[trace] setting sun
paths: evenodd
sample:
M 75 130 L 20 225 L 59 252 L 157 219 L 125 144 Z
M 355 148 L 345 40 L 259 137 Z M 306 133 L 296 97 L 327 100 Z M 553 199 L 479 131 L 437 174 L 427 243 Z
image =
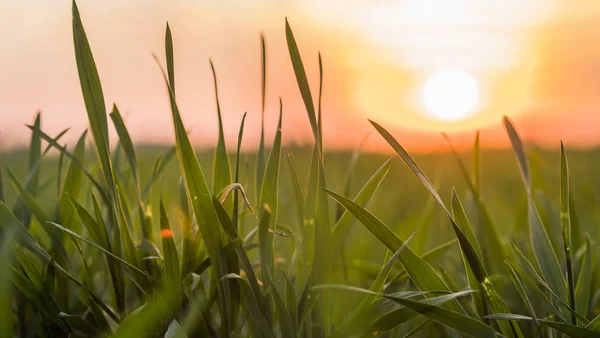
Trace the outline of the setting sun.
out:
M 423 99 L 431 115 L 437 119 L 447 121 L 454 121 L 464 119 L 472 113 L 477 101 L 478 92 L 476 83 L 473 77 L 466 72 L 461 70 L 442 70 L 430 75 L 425 84 L 423 91 Z

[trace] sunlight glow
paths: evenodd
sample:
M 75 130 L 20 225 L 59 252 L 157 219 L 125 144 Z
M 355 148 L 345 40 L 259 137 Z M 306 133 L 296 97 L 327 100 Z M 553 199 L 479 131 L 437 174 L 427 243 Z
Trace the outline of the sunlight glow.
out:
M 447 121 L 454 121 L 461 120 L 469 116 L 472 112 L 477 102 L 478 93 L 477 84 L 471 75 L 462 70 L 441 70 L 430 75 L 425 84 L 423 91 L 423 99 L 431 115 L 437 119 Z

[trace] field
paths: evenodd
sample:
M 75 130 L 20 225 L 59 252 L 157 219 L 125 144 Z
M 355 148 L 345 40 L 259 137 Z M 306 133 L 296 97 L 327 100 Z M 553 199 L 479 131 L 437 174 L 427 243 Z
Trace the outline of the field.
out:
M 600 192 L 600 150 L 572 150 L 557 141 L 553 150 L 522 143 L 516 126 L 507 118 L 504 122 L 513 150 L 480 150 L 478 133 L 472 151 L 460 153 L 452 151 L 411 156 L 385 128 L 373 121 L 373 137 L 383 137 L 390 145 L 390 155 L 356 152 L 333 152 L 322 146 L 320 93 L 310 89 L 290 24 L 285 25 L 290 58 L 314 136 L 314 147 L 289 147 L 282 145 L 280 128 L 273 140 L 263 140 L 252 154 L 226 148 L 222 130 L 215 149 L 192 149 L 177 107 L 171 33 L 167 25 L 165 41 L 165 95 L 169 95 L 176 140 L 172 147 L 134 145 L 116 105 L 107 115 L 100 79 L 76 5 L 73 9 L 74 49 L 90 127 L 76 145 L 64 148 L 59 136 L 44 133 L 42 113 L 23 132 L 31 133 L 31 147 L 1 154 L 0 226 L 0 336 L 235 337 L 367 337 L 377 335 L 385 337 L 600 337 L 600 274 L 596 267 Z M 119 144 L 111 148 L 107 129 L 116 128 Z M 237 147 L 243 140 L 243 120 Z

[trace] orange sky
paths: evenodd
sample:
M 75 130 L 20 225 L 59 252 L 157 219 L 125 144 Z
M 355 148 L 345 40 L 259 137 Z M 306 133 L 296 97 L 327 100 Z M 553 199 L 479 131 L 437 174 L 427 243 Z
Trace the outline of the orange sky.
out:
M 432 150 L 445 146 L 440 131 L 447 131 L 457 144 L 471 144 L 475 129 L 481 129 L 484 146 L 506 145 L 506 136 L 500 125 L 502 115 L 511 115 L 526 140 L 554 148 L 562 138 L 568 146 L 590 147 L 600 143 L 599 123 L 600 99 L 600 2 L 593 0 L 570 2 L 559 0 L 454 1 L 442 0 L 332 0 L 328 1 L 268 0 L 243 2 L 179 0 L 168 1 L 148 0 L 113 1 L 79 0 L 79 8 L 98 66 L 107 104 L 117 103 L 135 142 L 174 143 L 167 93 L 151 52 L 163 59 L 164 24 L 169 21 L 174 35 L 177 91 L 182 115 L 196 146 L 211 146 L 217 138 L 216 108 L 208 58 L 213 58 L 217 73 L 226 134 L 230 148 L 234 146 L 242 113 L 248 111 L 244 149 L 253 149 L 258 143 L 260 119 L 260 65 L 259 32 L 264 31 L 268 42 L 268 92 L 266 122 L 269 143 L 276 124 L 278 96 L 284 102 L 284 139 L 289 142 L 310 143 L 312 136 L 290 63 L 285 40 L 284 17 L 288 16 L 301 50 L 314 93 L 318 90 L 317 51 L 321 51 L 324 63 L 324 95 L 323 100 L 325 145 L 337 148 L 354 148 L 367 132 L 375 133 L 366 119 L 373 119 L 386 127 L 410 150 Z M 0 1 L 0 151 L 26 143 L 30 132 L 22 125 L 30 123 L 37 109 L 43 111 L 43 128 L 53 135 L 67 127 L 73 127 L 64 140 L 72 143 L 87 124 L 73 53 L 70 0 Z M 420 96 L 428 74 L 445 68 L 465 70 L 475 78 L 480 94 L 474 113 L 463 121 L 443 122 L 431 118 Z M 380 137 L 370 137 L 367 148 L 385 149 Z

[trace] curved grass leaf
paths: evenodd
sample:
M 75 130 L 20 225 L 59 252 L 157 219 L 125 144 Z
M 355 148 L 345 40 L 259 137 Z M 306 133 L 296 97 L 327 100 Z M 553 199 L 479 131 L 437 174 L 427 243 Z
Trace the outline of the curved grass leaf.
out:
M 398 296 L 383 294 L 360 288 L 343 285 L 320 285 L 312 288 L 313 290 L 324 289 L 333 289 L 358 292 L 387 298 L 397 303 L 432 319 L 442 324 L 459 332 L 475 337 L 499 337 L 501 334 L 489 326 L 477 320 L 460 313 L 443 308 L 438 306 L 425 303 Z M 473 293 L 472 289 L 459 293 L 460 295 Z
M 265 150 L 264 127 L 265 99 L 266 101 L 266 83 L 267 79 L 266 74 L 266 45 L 265 38 L 263 34 L 260 35 L 261 43 L 261 133 L 259 147 L 257 152 L 256 167 L 256 176 L 255 181 L 257 194 L 259 194 L 262 188 L 262 181 L 264 176 L 266 159 L 265 161 Z M 257 195 L 257 200 L 259 197 Z
M 350 212 L 372 233 L 389 249 L 395 252 L 404 242 L 388 227 L 367 210 L 350 200 L 332 191 L 327 190 L 328 194 Z M 441 277 L 437 273 L 428 263 L 410 250 L 410 248 L 406 248 L 400 252 L 399 258 L 410 278 L 420 290 L 425 291 L 440 290 L 449 291 L 448 287 Z M 452 309 L 458 311 L 463 310 L 457 302 L 453 302 L 449 304 Z
M 575 326 L 570 324 L 565 323 L 539 319 L 539 324 L 540 323 L 567 335 L 573 338 L 593 338 L 600 337 L 600 333 L 591 330 L 587 328 Z M 485 317 L 489 319 L 502 320 L 511 320 L 530 321 L 534 320 L 530 317 L 516 314 L 505 313 L 507 314 L 495 314 Z
M 531 238 L 536 260 L 545 279 L 548 285 L 558 296 L 562 300 L 567 300 L 567 291 L 566 282 L 559 262 L 556 253 L 553 248 L 548 234 L 543 224 L 531 193 L 531 183 L 529 167 L 522 142 L 514 126 L 508 117 L 504 117 L 504 123 L 514 151 L 517 157 L 521 173 L 528 197 L 528 214 Z
M 184 127 L 175 98 L 164 71 L 160 67 L 168 92 L 171 105 L 172 115 L 176 138 L 177 151 L 180 165 L 190 198 L 199 229 L 214 267 L 215 274 L 219 282 L 227 273 L 227 263 L 222 241 L 219 223 L 212 201 L 212 196 L 209 190 L 203 173 L 197 158 Z M 222 318 L 226 318 L 229 310 L 229 285 L 217 282 L 220 310 Z M 229 324 L 225 319 L 222 325 L 227 333 L 229 330 Z
M 279 122 L 269 157 L 267 163 L 259 200 L 259 217 L 262 221 L 266 214 L 270 213 L 270 222 L 259 221 L 259 248 L 263 277 L 266 281 L 274 274 L 273 249 L 273 235 L 269 230 L 274 229 L 277 221 L 279 172 L 281 150 L 282 103 L 280 99 L 280 105 Z
M 355 203 L 365 207 L 388 173 L 391 166 L 392 157 L 383 163 L 381 167 L 377 170 L 365 184 L 357 195 L 354 200 Z M 338 253 L 354 222 L 352 214 L 346 210 L 342 215 L 332 229 L 332 253 Z

